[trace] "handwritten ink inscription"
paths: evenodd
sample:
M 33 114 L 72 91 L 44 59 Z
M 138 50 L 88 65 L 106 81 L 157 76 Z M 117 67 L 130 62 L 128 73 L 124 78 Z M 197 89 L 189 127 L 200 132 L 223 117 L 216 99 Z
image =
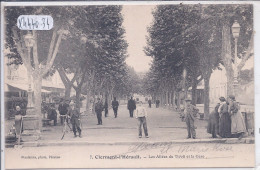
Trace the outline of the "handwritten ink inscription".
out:
M 49 30 L 53 28 L 53 18 L 51 16 L 47 15 L 20 15 L 17 20 L 17 25 L 19 29 L 24 30 Z

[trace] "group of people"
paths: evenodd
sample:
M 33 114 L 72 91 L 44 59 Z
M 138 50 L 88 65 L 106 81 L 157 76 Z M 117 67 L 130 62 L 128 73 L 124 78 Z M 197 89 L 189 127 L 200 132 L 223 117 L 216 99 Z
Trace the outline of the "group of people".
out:
M 216 139 L 217 135 L 222 138 L 236 137 L 240 139 L 243 137 L 244 132 L 246 132 L 246 128 L 244 120 L 242 115 L 240 111 L 240 107 L 238 103 L 236 100 L 234 95 L 230 95 L 227 102 L 223 96 L 219 98 L 220 102 L 216 106 L 214 110 L 210 115 L 209 120 L 207 131 L 208 133 L 212 134 L 212 137 Z
M 156 99 L 158 100 L 155 100 L 156 109 L 157 108 L 159 108 L 160 100 Z M 149 108 L 153 107 L 152 106 L 152 100 L 150 98 L 148 101 Z
M 72 129 L 74 134 L 74 137 L 77 137 L 77 131 L 79 137 L 82 137 L 81 132 L 81 128 L 80 113 L 78 109 L 76 109 L 75 102 L 67 100 L 61 99 L 60 103 L 58 107 L 58 111 L 60 115 L 60 121 L 61 125 L 64 125 L 65 121 L 67 124 L 69 120 L 72 125 Z M 51 104 L 50 108 L 48 111 L 48 116 L 47 118 L 54 121 L 54 126 L 58 125 L 57 124 L 57 116 L 58 114 L 55 107 L 55 104 Z
M 146 139 L 147 138 L 148 138 L 147 121 L 146 123 L 147 112 L 145 108 L 144 106 L 143 108 L 142 102 L 139 102 L 138 106 L 136 108 L 136 103 L 132 96 L 128 102 L 127 107 L 129 111 L 130 117 L 133 118 L 134 116 L 134 110 L 135 112 L 135 116 L 138 120 L 139 124 L 138 127 L 138 134 L 140 139 L 142 136 L 142 127 L 143 127 Z M 104 105 L 104 107 L 102 102 L 99 97 L 97 100 L 97 102 L 95 105 L 95 111 L 97 116 L 98 124 L 96 125 L 102 125 L 102 112 L 104 109 L 105 113 L 105 117 L 107 117 L 107 107 L 108 105 L 106 100 Z M 112 102 L 112 108 L 114 112 L 114 117 L 117 118 L 119 103 L 114 96 L 114 100 Z
M 209 119 L 208 123 L 207 132 L 211 134 L 213 138 L 217 138 L 218 136 L 222 138 L 236 137 L 240 139 L 246 131 L 245 123 L 242 115 L 240 111 L 240 106 L 236 100 L 234 95 L 230 95 L 227 101 L 223 96 L 219 98 L 220 102 L 216 106 L 213 112 L 209 115 Z M 82 137 L 81 132 L 81 115 L 79 111 L 76 107 L 73 101 L 69 103 L 62 99 L 58 107 L 58 109 L 60 116 L 61 125 L 63 125 L 65 121 L 68 123 L 69 118 L 72 125 L 72 129 L 75 137 L 77 137 L 77 131 L 79 137 Z M 142 102 L 138 102 L 138 106 L 136 106 L 136 101 L 131 97 L 127 105 L 131 119 L 135 116 L 138 120 L 138 134 L 140 139 L 142 136 L 142 127 L 143 127 L 145 135 L 148 139 L 147 121 L 146 120 L 147 115 L 147 111 Z M 190 99 L 185 99 L 186 102 L 184 110 L 185 120 L 187 127 L 188 134 L 187 138 L 196 138 L 196 128 L 194 124 L 197 115 L 199 110 L 196 106 L 192 105 Z M 106 100 L 103 106 L 103 104 L 99 97 L 95 105 L 95 110 L 97 118 L 98 124 L 96 125 L 102 125 L 102 112 L 105 111 L 105 118 L 108 114 L 108 104 Z M 54 120 L 54 125 L 58 124 L 57 123 L 57 112 L 53 103 L 49 110 L 48 115 L 48 119 Z M 112 108 L 114 112 L 114 117 L 117 118 L 118 112 L 119 103 L 114 96 L 114 100 L 112 102 Z M 16 115 L 17 119 L 23 115 L 20 106 L 16 106 Z M 19 118 L 19 121 L 16 121 L 16 127 L 21 123 L 21 119 Z M 149 106 L 150 108 L 150 104 L 148 101 Z

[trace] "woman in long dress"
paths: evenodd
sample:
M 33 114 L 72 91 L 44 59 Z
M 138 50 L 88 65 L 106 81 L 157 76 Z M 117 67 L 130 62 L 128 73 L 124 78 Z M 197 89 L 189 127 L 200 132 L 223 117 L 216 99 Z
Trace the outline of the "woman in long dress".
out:
M 244 133 L 245 131 L 246 133 L 246 128 L 244 120 L 242 115 L 240 111 L 240 107 L 236 101 L 234 95 L 230 95 L 229 98 L 229 113 L 231 117 L 231 134 L 241 139 Z
M 228 106 L 224 97 L 220 97 L 220 105 L 218 110 L 220 118 L 219 121 L 219 136 L 223 138 L 227 138 L 231 137 L 231 121 L 230 116 L 228 110 Z

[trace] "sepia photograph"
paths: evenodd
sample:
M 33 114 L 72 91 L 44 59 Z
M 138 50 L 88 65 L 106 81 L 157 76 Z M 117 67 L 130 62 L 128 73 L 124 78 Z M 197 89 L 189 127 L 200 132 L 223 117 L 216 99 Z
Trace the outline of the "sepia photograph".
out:
M 3 33 L 1 42 L 3 51 L 2 60 L 4 105 L 1 106 L 4 126 L 2 133 L 4 144 L 4 169 L 110 168 L 196 168 L 255 167 L 255 99 L 254 54 L 255 16 L 253 3 L 188 3 L 144 3 L 137 4 L 125 3 L 77 3 L 42 3 L 20 4 L 16 2 L 3 3 L 1 12 Z

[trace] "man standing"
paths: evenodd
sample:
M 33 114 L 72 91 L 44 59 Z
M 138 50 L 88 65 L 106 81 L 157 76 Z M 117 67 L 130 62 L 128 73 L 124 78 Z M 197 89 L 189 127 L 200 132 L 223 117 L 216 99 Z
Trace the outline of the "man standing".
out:
M 130 117 L 134 118 L 133 117 L 133 112 L 136 108 L 136 104 L 134 100 L 133 101 L 133 97 L 131 97 L 131 98 L 128 102 L 128 108 L 130 115 Z
M 68 113 L 69 117 L 70 115 L 71 120 L 72 128 L 73 126 L 74 137 L 77 137 L 76 132 L 78 131 L 80 139 L 82 137 L 81 134 L 80 119 L 80 112 L 78 110 L 77 108 L 76 110 L 75 103 L 71 102 L 69 106 L 70 107 Z
M 95 105 L 95 111 L 97 116 L 98 124 L 96 125 L 102 125 L 102 112 L 104 108 L 102 103 L 99 97 L 97 100 L 97 103 Z
M 186 138 L 191 138 L 191 136 L 194 140 L 196 137 L 196 133 L 194 123 L 197 112 L 198 114 L 198 110 L 193 104 L 192 106 L 191 101 L 190 99 L 186 99 L 186 104 L 184 112 L 185 116 L 185 120 L 187 125 L 188 137 Z
M 114 100 L 112 102 L 112 106 L 114 113 L 115 118 L 117 118 L 117 114 L 119 103 L 116 99 L 116 97 L 114 97 Z
M 60 118 L 62 126 L 63 125 L 65 118 L 66 113 L 67 115 L 69 105 L 67 103 L 66 104 L 64 99 L 63 99 L 61 99 L 61 102 L 58 108 L 59 114 L 60 112 L 61 117 Z
M 104 106 L 105 113 L 105 117 L 109 116 L 108 115 L 108 103 L 106 98 Z
M 54 122 L 54 126 L 56 126 L 57 122 L 57 113 L 55 109 L 55 104 L 51 104 L 51 107 L 48 112 L 48 119 L 55 121 Z
M 157 99 L 156 102 L 156 108 L 159 108 L 160 100 Z
M 142 136 L 142 125 L 144 130 L 145 136 L 147 138 L 149 138 L 148 134 L 147 125 L 146 119 L 147 115 L 147 111 L 146 111 L 145 107 L 142 106 L 142 102 L 140 101 L 135 113 L 135 117 L 138 118 L 139 124 L 139 138 L 143 137 Z
M 148 100 L 149 108 L 151 108 L 152 101 L 151 100 L 151 99 Z

